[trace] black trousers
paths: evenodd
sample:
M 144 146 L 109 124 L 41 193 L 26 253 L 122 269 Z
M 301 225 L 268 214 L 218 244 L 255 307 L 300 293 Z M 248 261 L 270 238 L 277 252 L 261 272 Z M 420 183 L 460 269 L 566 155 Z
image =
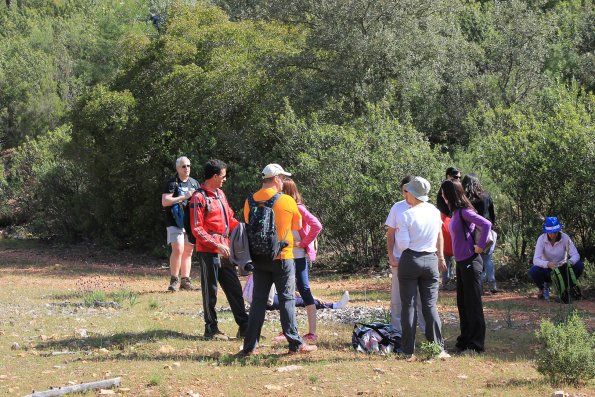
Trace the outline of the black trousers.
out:
M 201 274 L 201 288 L 204 314 L 205 328 L 205 333 L 213 333 L 219 331 L 218 326 L 216 308 L 218 287 L 217 283 L 219 283 L 224 292 L 229 303 L 236 322 L 243 332 L 247 328 L 248 318 L 245 308 L 241 285 L 236 271 L 234 267 L 221 267 L 220 255 L 212 253 L 198 252 L 198 257 L 200 262 Z
M 456 348 L 459 350 L 472 349 L 478 352 L 484 351 L 486 327 L 483 309 L 481 294 L 482 289 L 481 276 L 483 269 L 483 263 L 480 255 L 476 254 L 469 259 L 462 261 L 457 261 L 456 267 L 457 285 L 457 305 L 459 314 L 461 335 L 457 338 Z

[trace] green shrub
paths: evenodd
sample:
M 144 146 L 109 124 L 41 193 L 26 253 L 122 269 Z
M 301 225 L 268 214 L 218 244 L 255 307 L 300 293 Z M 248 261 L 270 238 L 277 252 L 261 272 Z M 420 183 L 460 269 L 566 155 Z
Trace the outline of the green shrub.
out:
M 431 342 L 425 341 L 421 343 L 420 348 L 420 357 L 424 359 L 428 360 L 440 354 L 442 350 L 442 348 L 438 343 L 434 342 Z
M 584 323 L 577 313 L 573 313 L 566 323 L 555 325 L 549 320 L 542 321 L 540 330 L 535 333 L 541 346 L 537 353 L 537 371 L 544 375 L 550 384 L 554 386 L 562 384 L 576 385 L 582 382 L 587 382 L 595 377 L 595 334 L 589 333 Z
M 83 302 L 85 306 L 90 307 L 94 306 L 96 301 L 97 302 L 106 302 L 107 300 L 107 296 L 105 292 L 99 290 L 95 290 L 93 291 L 89 291 L 84 293 L 83 298 Z
M 156 310 L 159 309 L 160 305 L 160 303 L 157 298 L 152 297 L 149 299 L 148 308 L 152 310 Z

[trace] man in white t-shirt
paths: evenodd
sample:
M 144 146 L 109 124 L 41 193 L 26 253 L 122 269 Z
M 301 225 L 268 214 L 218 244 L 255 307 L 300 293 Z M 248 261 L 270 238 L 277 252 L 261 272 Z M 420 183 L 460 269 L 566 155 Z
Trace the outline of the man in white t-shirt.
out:
M 405 200 L 401 200 L 393 205 L 385 222 L 387 229 L 386 239 L 387 241 L 387 251 L 389 264 L 392 276 L 391 285 L 391 303 L 390 307 L 391 317 L 391 323 L 396 330 L 402 332 L 401 321 L 401 302 L 398 275 L 398 264 L 401 254 L 401 252 L 395 242 L 398 220 L 404 212 L 408 210 L 411 206 Z M 425 334 L 425 321 L 422 315 L 421 302 L 418 291 L 417 305 L 418 321 L 421 332 Z M 413 177 L 408 174 L 399 185 L 404 197 L 405 196 L 404 185 L 410 182 Z
M 440 272 L 446 270 L 446 265 L 443 253 L 443 242 L 440 213 L 435 206 L 427 202 L 430 189 L 430 183 L 422 177 L 414 177 L 410 182 L 404 185 L 406 201 L 411 207 L 399 217 L 397 227 L 396 244 L 402 252 L 399 264 L 398 272 L 400 293 L 402 304 L 401 322 L 402 328 L 402 353 L 413 357 L 415 342 L 416 306 L 418 289 L 422 302 L 422 311 L 426 324 L 425 336 L 428 341 L 438 343 L 443 349 L 444 343 L 441 333 L 441 324 L 436 304 L 437 300 Z M 440 359 L 450 357 L 444 350 L 439 354 Z

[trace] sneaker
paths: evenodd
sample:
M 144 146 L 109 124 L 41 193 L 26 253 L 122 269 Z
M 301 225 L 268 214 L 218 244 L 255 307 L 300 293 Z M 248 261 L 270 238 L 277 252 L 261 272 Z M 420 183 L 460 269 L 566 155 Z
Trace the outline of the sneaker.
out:
M 439 355 L 438 354 L 437 358 L 441 359 L 445 360 L 443 359 L 451 358 L 451 355 L 449 354 L 444 350 L 442 351 L 441 351 Z
M 192 285 L 192 282 L 190 277 L 182 277 L 181 279 L 180 286 L 180 290 L 192 291 L 194 289 Z
M 276 342 L 283 342 L 287 340 L 283 332 L 280 332 L 277 336 L 273 337 L 273 340 Z
M 315 345 L 311 345 L 303 343 L 300 347 L 299 347 L 297 351 L 295 351 L 289 350 L 288 354 L 292 355 L 300 353 L 309 353 L 313 352 L 317 350 L 317 346 Z
M 543 290 L 543 298 L 545 301 L 549 301 L 550 299 L 550 293 L 549 288 L 546 284 Z
M 537 297 L 539 300 L 543 300 L 544 298 L 544 289 L 542 288 L 540 288 L 538 293 Z
M 501 290 L 500 290 L 496 287 L 492 288 L 491 287 L 490 291 L 492 294 L 496 294 L 501 292 Z
M 179 277 L 175 276 L 171 276 L 170 280 L 170 284 L 168 288 L 168 291 L 174 292 L 178 290 L 179 285 L 180 281 Z
M 310 341 L 312 342 L 317 341 L 318 338 L 316 334 L 311 333 L 307 333 L 309 334 L 306 334 L 302 337 L 304 341 Z
M 229 340 L 229 337 L 222 332 L 218 330 L 214 332 L 205 332 L 203 336 L 204 340 L 211 340 L 215 339 L 216 340 L 225 341 Z
M 406 362 L 415 362 L 419 359 L 416 358 L 418 357 L 413 354 L 406 356 Z
M 349 292 L 347 291 L 345 291 L 341 299 L 337 302 L 333 304 L 333 308 L 336 309 L 341 309 L 345 307 L 348 304 L 349 300 Z

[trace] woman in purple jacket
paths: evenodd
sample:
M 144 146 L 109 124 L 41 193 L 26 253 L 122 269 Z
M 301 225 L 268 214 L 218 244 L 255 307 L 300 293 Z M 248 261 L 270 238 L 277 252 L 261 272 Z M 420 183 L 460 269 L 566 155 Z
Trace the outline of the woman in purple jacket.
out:
M 298 290 L 304 301 L 308 320 L 309 332 L 302 337 L 306 341 L 317 341 L 316 328 L 316 308 L 315 301 L 309 286 L 308 262 L 313 262 L 316 258 L 315 239 L 322 230 L 322 226 L 319 220 L 307 210 L 295 183 L 292 178 L 285 178 L 283 186 L 283 193 L 287 194 L 293 198 L 297 203 L 299 212 L 302 216 L 302 229 L 293 232 L 294 247 L 293 251 L 295 264 L 296 285 Z
M 490 221 L 477 214 L 473 206 L 467 197 L 460 182 L 447 180 L 441 184 L 442 195 L 452 213 L 449 229 L 452 238 L 453 252 L 456 262 L 457 294 L 457 304 L 459 315 L 461 332 L 456 344 L 456 349 L 461 352 L 469 349 L 478 353 L 483 352 L 486 328 L 481 297 L 481 275 L 483 268 L 481 255 L 486 245 L 491 228 Z M 474 232 L 476 227 L 481 227 L 481 233 L 478 241 L 474 241 Z

